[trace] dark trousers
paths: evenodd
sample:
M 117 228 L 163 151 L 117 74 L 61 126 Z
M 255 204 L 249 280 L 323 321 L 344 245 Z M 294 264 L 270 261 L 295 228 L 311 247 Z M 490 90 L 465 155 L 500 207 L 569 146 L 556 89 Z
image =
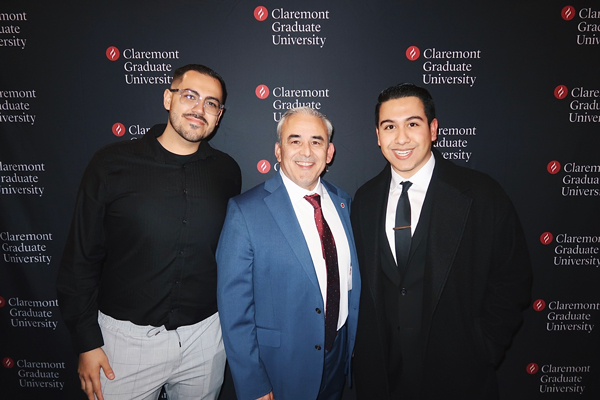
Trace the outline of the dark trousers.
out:
M 331 351 L 325 351 L 325 356 L 323 373 L 321 385 L 317 400 L 339 400 L 342 394 L 345 381 L 345 362 L 347 358 L 347 329 L 346 324 L 338 331 L 333 347 Z

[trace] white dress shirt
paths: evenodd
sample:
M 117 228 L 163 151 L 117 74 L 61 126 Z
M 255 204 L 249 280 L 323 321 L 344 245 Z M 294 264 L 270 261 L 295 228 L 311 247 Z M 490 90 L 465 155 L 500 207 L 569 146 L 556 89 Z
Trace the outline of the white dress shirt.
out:
M 435 164 L 435 157 L 431 153 L 431 157 L 423 167 L 409 179 L 402 178 L 390 165 L 392 174 L 387 205 L 385 225 L 385 230 L 390 248 L 396 262 L 395 234 L 394 230 L 397 205 L 402 189 L 401 182 L 408 181 L 412 183 L 408 191 L 408 196 L 411 209 L 411 235 L 413 235 L 417 226 L 428 187 L 431 180 Z
M 308 191 L 291 181 L 284 173 L 280 171 L 283 182 L 286 188 L 311 255 L 325 307 L 327 295 L 327 271 L 320 237 L 316 226 L 313 206 L 303 197 L 316 193 L 321 196 L 321 206 L 323 215 L 334 237 L 338 258 L 340 289 L 339 315 L 338 322 L 338 331 L 344 324 L 348 315 L 348 292 L 351 288 L 351 265 L 350 250 L 346 233 L 336 209 L 329 195 L 319 180 L 314 190 Z

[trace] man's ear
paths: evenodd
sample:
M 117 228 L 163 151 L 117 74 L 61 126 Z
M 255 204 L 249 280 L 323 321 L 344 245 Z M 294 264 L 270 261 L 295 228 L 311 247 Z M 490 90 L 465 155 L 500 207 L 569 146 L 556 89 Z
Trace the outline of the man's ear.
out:
M 438 121 L 435 117 L 430 124 L 431 140 L 433 142 L 437 139 L 438 125 Z
M 163 96 L 163 102 L 164 108 L 168 111 L 170 111 L 173 94 L 169 89 L 165 89 Z
M 278 142 L 275 143 L 275 148 L 274 152 L 277 160 L 277 162 L 281 162 L 281 150 L 280 143 Z
M 328 146 L 327 152 L 326 163 L 329 164 L 332 160 L 335 152 L 335 148 L 333 144 L 333 143 L 330 142 Z

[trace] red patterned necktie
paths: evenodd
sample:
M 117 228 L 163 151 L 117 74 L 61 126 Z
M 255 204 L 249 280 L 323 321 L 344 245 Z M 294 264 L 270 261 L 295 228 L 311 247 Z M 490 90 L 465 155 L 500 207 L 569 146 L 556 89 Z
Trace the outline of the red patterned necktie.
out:
M 326 262 L 327 280 L 325 323 L 325 348 L 328 352 L 332 349 L 337 333 L 337 328 L 339 313 L 340 289 L 337 253 L 335 242 L 331 231 L 326 221 L 323 216 L 321 205 L 321 199 L 318 194 L 314 194 L 303 197 L 314 207 L 314 216 L 317 228 L 321 241 L 323 252 L 323 256 Z

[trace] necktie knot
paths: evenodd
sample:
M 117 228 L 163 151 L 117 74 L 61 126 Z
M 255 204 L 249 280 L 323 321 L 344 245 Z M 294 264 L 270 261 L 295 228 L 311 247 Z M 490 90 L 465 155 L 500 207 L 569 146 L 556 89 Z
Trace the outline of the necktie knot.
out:
M 412 185 L 412 182 L 408 181 L 404 181 L 399 184 L 402 185 L 402 191 L 401 195 L 406 194 L 409 189 Z
M 315 194 L 303 196 L 315 209 L 321 208 L 321 199 L 319 194 L 315 193 L 313 193 Z

